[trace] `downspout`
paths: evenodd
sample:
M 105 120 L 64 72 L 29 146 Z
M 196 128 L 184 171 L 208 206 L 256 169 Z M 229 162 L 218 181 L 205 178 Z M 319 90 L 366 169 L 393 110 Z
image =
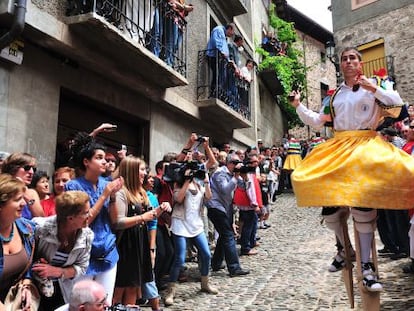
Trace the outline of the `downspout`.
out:
M 1 37 L 0 38 L 0 50 L 7 46 L 15 40 L 23 31 L 25 23 L 26 6 L 27 0 L 15 0 L 14 3 L 14 9 L 13 16 L 14 16 L 12 25 L 9 31 Z

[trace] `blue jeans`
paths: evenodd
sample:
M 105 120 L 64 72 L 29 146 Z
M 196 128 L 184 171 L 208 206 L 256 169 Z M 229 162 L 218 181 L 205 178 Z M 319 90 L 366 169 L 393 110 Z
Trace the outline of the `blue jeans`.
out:
M 153 26 L 151 30 L 150 45 L 150 49 L 155 56 L 159 57 L 161 52 L 162 41 L 161 43 L 163 32 L 163 19 L 161 16 L 159 7 L 155 7 L 154 17 L 154 21 Z
M 173 238 L 175 249 L 175 255 L 174 262 L 171 268 L 170 275 L 170 282 L 176 282 L 178 279 L 180 271 L 185 262 L 186 250 L 186 237 L 180 236 L 173 234 Z M 193 243 L 196 247 L 198 251 L 199 259 L 201 262 L 200 272 L 201 276 L 208 276 L 209 272 L 210 265 L 211 255 L 207 239 L 203 230 L 203 232 L 193 238 L 189 238 Z
M 166 18 L 165 21 L 166 25 L 165 29 L 166 33 L 166 60 L 165 60 L 168 65 L 172 67 L 176 64 L 176 58 L 178 58 L 178 54 L 179 48 L 181 45 L 183 37 L 183 33 L 181 29 L 179 29 L 178 25 L 170 18 Z
M 232 273 L 240 268 L 239 258 L 237 253 L 236 244 L 233 231 L 232 224 L 233 221 L 232 216 L 226 215 L 225 213 L 214 208 L 208 208 L 208 216 L 215 228 L 219 235 L 216 245 L 215 251 L 213 255 L 211 263 L 213 269 L 218 269 L 221 265 L 225 258 L 227 266 L 229 272 Z
M 243 254 L 247 253 L 255 246 L 256 240 L 257 224 L 258 218 L 256 212 L 253 210 L 245 211 L 239 210 L 239 220 L 243 223 L 241 235 L 240 239 L 241 245 L 241 253 Z

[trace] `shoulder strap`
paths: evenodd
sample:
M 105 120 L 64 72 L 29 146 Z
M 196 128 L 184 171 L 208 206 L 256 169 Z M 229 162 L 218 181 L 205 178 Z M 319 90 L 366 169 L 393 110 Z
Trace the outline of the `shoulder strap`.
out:
M 330 99 L 329 104 L 329 108 L 330 106 L 329 112 L 331 117 L 332 123 L 332 130 L 334 130 L 334 124 L 335 112 L 333 104 L 334 99 L 339 91 L 340 91 L 341 87 L 342 86 L 340 86 L 336 88 Z

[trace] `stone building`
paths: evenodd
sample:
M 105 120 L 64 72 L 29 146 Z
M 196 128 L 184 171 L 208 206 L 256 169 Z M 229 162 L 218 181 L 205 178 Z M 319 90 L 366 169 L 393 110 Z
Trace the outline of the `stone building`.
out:
M 397 89 L 404 100 L 410 104 L 414 103 L 414 91 L 412 87 L 414 64 L 413 60 L 414 50 L 414 22 L 412 17 L 414 12 L 414 0 L 397 0 L 393 1 L 381 0 L 332 0 L 333 27 L 337 53 L 340 53 L 341 49 L 347 46 L 356 46 L 362 54 L 364 63 L 364 73 L 368 76 L 372 75 L 374 70 L 385 67 L 388 75 L 395 79 Z
M 306 69 L 306 77 L 307 85 L 306 89 L 301 91 L 305 97 L 305 105 L 312 110 L 319 112 L 323 98 L 325 97 L 328 90 L 336 87 L 335 65 L 325 56 L 325 46 L 327 42 L 332 40 L 333 36 L 332 32 L 326 29 L 313 20 L 308 17 L 291 6 L 287 5 L 286 10 L 282 13 L 282 17 L 295 23 L 295 26 L 299 40 L 295 46 L 303 52 L 303 62 Z M 290 134 L 294 135 L 297 139 L 301 139 L 305 140 L 314 136 L 315 132 L 322 132 L 324 136 L 324 130 L 316 129 L 306 126 L 299 127 L 289 130 Z
M 269 90 L 263 87 L 261 79 L 254 72 L 248 95 L 248 105 L 245 110 L 235 109 L 225 100 L 209 94 L 210 73 L 204 54 L 211 31 L 215 26 L 235 22 L 236 32 L 244 37 L 244 50 L 241 61 L 251 58 L 257 61 L 254 51 L 262 35 L 262 26 L 268 24 L 267 9 L 269 2 L 260 0 L 195 0 L 191 2 L 194 10 L 185 17 L 183 39 L 180 43 L 172 43 L 169 25 L 165 19 L 171 8 L 161 4 L 166 1 L 139 0 L 95 1 L 69 0 L 5 0 L 0 2 L 0 46 L 2 50 L 0 61 L 0 149 L 8 152 L 21 151 L 32 153 L 38 160 L 39 168 L 52 172 L 66 141 L 76 131 L 90 131 L 104 121 L 118 125 L 117 131 L 99 135 L 113 153 L 123 144 L 127 145 L 130 153 L 143 156 L 153 166 L 168 151 L 180 152 L 192 131 L 210 137 L 213 145 L 219 146 L 228 141 L 235 149 L 254 145 L 259 137 L 269 145 L 280 138 L 287 129 L 280 110 Z M 159 28 L 155 29 L 155 21 L 160 21 Z

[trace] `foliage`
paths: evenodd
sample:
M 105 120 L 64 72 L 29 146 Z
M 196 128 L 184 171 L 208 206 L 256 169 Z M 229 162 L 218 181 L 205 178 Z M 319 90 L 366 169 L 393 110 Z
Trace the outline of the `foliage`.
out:
M 288 44 L 287 48 L 286 55 L 280 55 L 272 56 L 266 51 L 259 46 L 255 51 L 262 56 L 262 61 L 259 65 L 259 71 L 266 70 L 274 70 L 283 88 L 283 94 L 278 97 L 278 101 L 288 120 L 288 127 L 292 128 L 298 125 L 302 126 L 303 125 L 297 115 L 295 110 L 288 102 L 287 97 L 292 89 L 304 89 L 306 85 L 305 67 L 301 61 L 302 57 L 302 52 L 294 47 L 293 45 L 298 39 L 293 23 L 284 21 L 275 15 L 275 6 L 271 3 L 269 10 L 269 16 L 270 24 L 275 30 L 277 37 L 280 42 L 284 42 Z

